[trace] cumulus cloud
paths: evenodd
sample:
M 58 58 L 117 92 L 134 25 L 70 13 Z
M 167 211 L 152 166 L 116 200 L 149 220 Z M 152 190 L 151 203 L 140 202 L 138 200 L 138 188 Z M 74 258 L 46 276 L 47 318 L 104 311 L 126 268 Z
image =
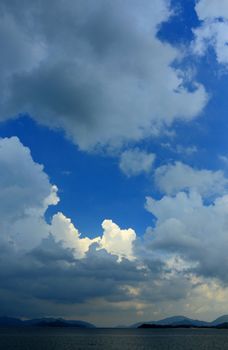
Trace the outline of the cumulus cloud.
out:
M 49 205 L 56 205 L 59 200 L 57 193 L 57 187 L 51 184 L 47 175 L 43 170 L 43 166 L 34 162 L 30 154 L 30 150 L 22 145 L 17 137 L 0 139 L 0 166 L 1 170 L 0 177 L 0 216 L 1 238 L 7 241 L 12 241 L 12 243 L 23 249 L 30 249 L 40 242 L 42 237 L 46 237 L 48 233 L 46 224 L 43 218 L 45 212 Z M 31 227 L 33 234 L 31 236 Z
M 222 173 L 214 171 L 197 170 L 180 163 L 172 165 L 168 165 L 157 170 L 158 181 L 165 195 L 159 199 L 157 198 L 147 197 L 146 208 L 156 218 L 153 227 L 148 228 L 144 238 L 144 256 L 148 255 L 147 249 L 153 254 L 158 254 L 161 260 L 165 261 L 166 267 L 172 275 L 181 275 L 188 278 L 192 287 L 187 298 L 190 306 L 192 301 L 195 306 L 188 308 L 183 307 L 184 312 L 199 312 L 201 316 L 204 312 L 208 315 L 213 315 L 214 310 L 207 306 L 203 298 L 209 302 L 214 299 L 217 310 L 221 310 L 221 305 L 227 295 L 228 277 L 227 273 L 228 263 L 227 257 L 228 241 L 227 237 L 228 225 L 228 197 L 226 188 L 227 180 Z
M 198 1 L 197 2 L 195 8 L 200 20 L 204 20 L 212 18 L 212 17 L 217 18 L 223 17 L 228 17 L 228 9 L 227 2 L 228 1 L 224 0 L 219 1 L 219 3 L 214 0 L 200 0 Z
M 1 280 L 0 287 L 0 294 L 2 299 L 1 310 L 8 308 L 7 314 L 14 308 L 20 310 L 19 314 L 28 307 L 27 315 L 35 313 L 39 303 L 43 305 L 43 312 L 45 312 L 47 302 L 53 304 L 80 303 L 93 298 L 104 298 L 113 302 L 131 298 L 129 287 L 133 288 L 144 277 L 142 272 L 138 272 L 136 264 L 130 261 L 134 261 L 133 244 L 136 239 L 136 235 L 133 229 L 123 230 L 110 220 L 105 220 L 102 225 L 104 231 L 101 236 L 93 239 L 81 235 L 70 219 L 65 217 L 63 213 L 59 212 L 53 216 L 50 224 L 46 222 L 45 213 L 49 205 L 56 205 L 59 200 L 56 186 L 52 185 L 42 166 L 33 160 L 29 149 L 23 146 L 17 137 L 0 139 L 0 165 L 1 169 L 0 180 L 0 226 L 1 230 L 0 239 Z
M 42 166 L 33 160 L 29 149 L 23 146 L 17 137 L 0 139 L 0 166 L 1 170 L 0 179 L 0 197 L 1 239 L 12 243 L 18 250 L 30 250 L 36 247 L 45 238 L 51 234 L 56 242 L 61 244 L 64 248 L 73 250 L 76 258 L 82 258 L 89 249 L 92 244 L 97 243 L 100 249 L 105 249 L 111 254 L 117 255 L 120 261 L 122 257 L 133 259 L 133 250 L 132 245 L 136 235 L 132 229 L 122 230 L 114 223 L 110 220 L 105 220 L 102 225 L 104 231 L 102 235 L 93 239 L 86 237 L 82 237 L 77 229 L 70 220 L 63 213 L 59 212 L 53 216 L 50 224 L 46 223 L 45 213 L 50 205 L 56 205 L 59 200 L 57 193 L 57 187 L 51 184 L 49 179 Z
M 70 1 L 66 4 L 61 1 L 37 2 L 25 0 L 19 4 L 15 1 L 1 1 L 0 10 L 0 42 L 2 49 L 0 83 L 2 94 L 0 104 L 2 120 L 23 113 L 28 113 L 39 122 L 50 127 L 64 129 L 67 136 L 83 149 L 89 149 L 105 145 L 116 147 L 127 141 L 137 141 L 159 132 L 160 129 L 171 125 L 174 120 L 191 120 L 199 114 L 207 101 L 207 95 L 202 85 L 194 81 L 195 90 L 189 91 L 184 87 L 184 80 L 180 72 L 172 67 L 172 62 L 179 57 L 180 52 L 169 45 L 159 41 L 156 36 L 159 25 L 170 18 L 169 0 L 157 0 L 152 3 L 148 0 L 120 1 Z
M 127 150 L 121 154 L 119 166 L 123 173 L 129 177 L 132 176 L 138 175 L 142 173 L 149 173 L 151 170 L 156 156 L 152 153 L 148 153 L 137 148 L 133 149 Z
M 73 250 L 76 257 L 79 258 L 83 257 L 88 250 L 90 245 L 95 242 L 99 242 L 100 238 L 90 239 L 88 237 L 80 238 L 80 234 L 73 224 L 69 218 L 65 217 L 63 213 L 59 212 L 53 216 L 51 224 L 50 230 L 56 242 L 61 242 L 64 248 L 67 248 Z
M 4 314 L 26 317 L 42 316 L 47 315 L 79 317 L 95 322 L 106 318 L 107 312 L 111 315 L 110 324 L 117 322 L 120 318 L 129 323 L 138 318 L 151 319 L 152 315 L 167 315 L 175 310 L 186 311 L 188 315 L 196 311 L 193 306 L 186 309 L 186 305 L 194 300 L 196 305 L 204 305 L 206 315 L 210 312 L 207 305 L 211 297 L 209 291 L 212 287 L 214 302 L 219 307 L 227 295 L 228 276 L 226 272 L 228 268 L 227 252 L 228 246 L 227 234 L 228 226 L 228 195 L 221 192 L 208 203 L 204 203 L 203 192 L 197 191 L 193 182 L 188 191 L 168 194 L 160 199 L 148 198 L 146 208 L 157 218 L 153 228 L 148 228 L 144 237 L 137 237 L 133 228 L 122 229 L 111 220 L 105 220 L 102 224 L 103 231 L 100 236 L 93 238 L 80 234 L 69 218 L 59 212 L 54 215 L 50 223 L 45 220 L 45 212 L 49 206 L 58 204 L 57 186 L 52 185 L 42 166 L 34 162 L 28 148 L 24 147 L 16 137 L 0 139 L 0 166 L 2 170 L 0 177 L 1 200 L 0 211 L 1 224 L 0 239 L 0 308 Z M 3 200 L 8 205 L 9 213 L 2 204 Z M 206 184 L 208 178 L 204 176 Z
M 159 186 L 166 194 L 161 199 L 147 198 L 146 209 L 154 215 L 156 219 L 156 223 L 153 228 L 148 229 L 147 234 L 149 238 L 149 244 L 152 250 L 159 251 L 174 257 L 177 256 L 184 260 L 189 266 L 185 269 L 204 278 L 216 278 L 222 283 L 227 284 L 228 278 L 226 271 L 228 261 L 226 255 L 228 244 L 227 234 L 228 226 L 228 222 L 227 218 L 228 210 L 227 180 L 222 172 L 217 171 L 199 170 L 194 169 L 181 163 L 175 163 L 177 164 L 164 166 L 158 169 L 156 175 Z M 204 198 L 210 197 L 210 202 Z
M 167 196 L 158 201 L 148 197 L 146 207 L 157 219 L 156 227 L 149 231 L 151 249 L 157 249 L 166 253 L 179 256 L 186 261 L 191 263 L 188 270 L 205 277 L 209 277 L 216 278 L 223 282 L 227 283 L 228 277 L 226 272 L 228 264 L 226 251 L 228 247 L 227 233 L 228 225 L 227 217 L 228 211 L 228 196 L 226 195 L 217 198 L 212 204 L 208 205 L 204 204 L 201 195 L 194 193 L 188 194 L 181 192 L 173 197 Z
M 228 5 L 226 0 L 217 1 L 215 0 L 201 0 L 197 2 L 195 8 L 196 12 L 201 22 L 200 26 L 194 30 L 195 38 L 193 45 L 193 49 L 196 54 L 200 55 L 204 55 L 206 51 L 210 46 L 214 48 L 216 56 L 218 63 L 225 64 L 225 66 L 228 62 L 228 49 L 227 44 L 228 38 L 227 34 L 228 28 Z
M 119 260 L 124 257 L 130 260 L 134 260 L 133 243 L 136 239 L 136 234 L 134 230 L 130 228 L 125 230 L 121 230 L 119 226 L 112 222 L 112 220 L 104 220 L 102 224 L 102 226 L 104 230 L 103 235 L 101 239 L 100 244 L 101 247 L 106 249 L 108 253 L 114 254 L 118 256 Z
M 30 150 L 22 145 L 17 137 L 13 137 L 9 138 L 0 138 L 0 163 L 1 171 L 0 175 L 1 191 L 0 209 L 3 218 L 7 216 L 12 219 L 17 219 L 21 217 L 25 217 L 28 211 L 37 210 L 45 210 L 49 204 L 58 204 L 57 187 L 50 185 L 48 177 L 43 170 L 43 166 L 34 162 L 30 154 Z
M 203 169 L 201 170 L 192 168 L 186 164 L 179 162 L 175 162 L 174 164 L 170 164 L 162 166 L 156 169 L 155 174 L 155 181 L 159 189 L 163 192 L 170 195 L 178 193 L 180 191 L 186 190 L 189 191 L 195 191 L 199 193 L 204 197 L 210 197 L 216 195 L 225 193 L 227 189 L 228 181 L 225 177 L 222 171 L 212 171 Z
M 88 252 L 89 248 L 92 244 L 96 244 L 97 249 L 105 249 L 109 253 L 118 257 L 118 261 L 120 261 L 124 258 L 130 260 L 134 260 L 133 245 L 136 238 L 136 234 L 134 230 L 130 228 L 125 230 L 121 228 L 111 220 L 104 220 L 102 224 L 103 231 L 102 235 L 91 239 L 87 237 L 81 237 L 81 235 L 77 229 L 73 224 L 70 219 L 64 216 L 64 214 L 59 212 L 53 216 L 52 221 L 50 227 L 50 232 L 53 236 L 56 242 L 60 242 L 64 248 L 71 249 L 74 253 L 75 258 L 80 258 L 84 257 L 86 252 Z
M 131 228 L 123 229 L 110 220 L 105 220 L 102 224 L 103 231 L 101 235 L 92 239 L 86 236 L 81 235 L 70 219 L 60 212 L 54 215 L 50 223 L 46 222 L 45 213 L 49 205 L 56 205 L 59 200 L 56 186 L 52 185 L 42 165 L 36 163 L 32 158 L 29 149 L 23 146 L 17 137 L 0 139 L 0 166 L 2 170 L 0 177 L 1 200 L 0 211 L 1 223 L 0 246 L 0 259 L 1 263 L 0 274 L 0 307 L 3 313 L 19 316 L 30 317 L 46 315 L 66 315 L 70 312 L 72 318 L 72 307 L 77 316 L 78 309 L 85 310 L 91 305 L 97 304 L 101 310 L 107 305 L 114 310 L 119 307 L 118 313 L 113 311 L 115 317 L 128 308 L 135 316 L 144 309 L 147 302 L 177 298 L 174 292 L 175 288 L 175 282 L 171 289 L 167 290 L 168 280 L 163 278 L 165 273 L 161 273 L 164 263 L 151 256 L 145 261 L 141 260 L 135 249 L 137 239 L 135 231 Z M 183 288 L 182 293 L 177 295 L 181 298 L 186 294 Z M 93 318 L 98 311 L 94 311 Z

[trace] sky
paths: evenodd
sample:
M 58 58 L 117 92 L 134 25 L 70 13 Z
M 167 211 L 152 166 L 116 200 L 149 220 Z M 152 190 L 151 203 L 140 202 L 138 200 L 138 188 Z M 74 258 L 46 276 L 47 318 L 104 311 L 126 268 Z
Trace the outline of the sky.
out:
M 212 0 L 68 0 L 32 1 L 0 0 L 0 196 L 0 314 L 26 319 L 47 316 L 86 320 L 100 326 L 128 325 L 141 321 L 157 320 L 171 315 L 183 315 L 197 319 L 212 320 L 228 311 L 228 124 L 227 120 L 228 52 L 228 2 Z

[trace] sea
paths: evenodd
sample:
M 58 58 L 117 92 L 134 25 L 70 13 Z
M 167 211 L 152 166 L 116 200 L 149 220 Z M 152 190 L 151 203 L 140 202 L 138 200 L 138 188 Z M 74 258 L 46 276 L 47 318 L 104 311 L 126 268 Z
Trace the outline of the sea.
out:
M 0 328 L 0 349 L 5 350 L 91 350 L 150 350 L 228 350 L 228 330 L 204 329 L 87 329 L 65 328 L 7 328 Z

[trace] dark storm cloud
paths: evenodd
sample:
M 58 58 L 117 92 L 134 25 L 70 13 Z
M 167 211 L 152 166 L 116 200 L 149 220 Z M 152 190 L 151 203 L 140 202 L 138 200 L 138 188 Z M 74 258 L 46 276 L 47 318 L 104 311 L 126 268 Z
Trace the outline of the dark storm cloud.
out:
M 104 250 L 96 251 L 96 245 L 91 247 L 85 258 L 77 260 L 73 258 L 70 251 L 62 248 L 51 236 L 44 240 L 41 245 L 28 254 L 18 254 L 13 249 L 3 250 L 1 256 L 2 263 L 0 272 L 1 286 L 1 293 L 5 295 L 3 299 L 5 304 L 9 294 L 8 302 L 12 305 L 12 295 L 15 300 L 20 297 L 24 302 L 25 311 L 28 308 L 27 300 L 36 299 L 38 304 L 42 304 L 42 300 L 60 304 L 68 304 L 74 304 L 81 303 L 98 298 L 103 298 L 108 301 L 115 302 L 132 300 L 133 297 L 126 286 L 137 287 L 141 282 L 145 283 L 148 278 L 159 278 L 157 272 L 152 271 L 148 272 L 145 268 L 138 269 L 137 263 L 124 260 L 117 262 L 117 257 L 109 254 Z M 28 309 L 25 313 L 30 312 Z

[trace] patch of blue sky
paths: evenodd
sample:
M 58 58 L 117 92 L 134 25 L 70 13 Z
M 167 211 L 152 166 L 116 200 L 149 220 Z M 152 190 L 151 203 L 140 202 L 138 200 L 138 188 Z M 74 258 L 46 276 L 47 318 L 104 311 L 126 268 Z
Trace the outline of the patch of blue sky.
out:
M 66 139 L 61 131 L 52 130 L 39 125 L 26 115 L 17 119 L 5 122 L 0 124 L 0 136 L 4 137 L 17 136 L 25 146 L 29 147 L 31 151 L 33 159 L 37 162 L 44 165 L 45 172 L 48 174 L 52 183 L 58 185 L 60 201 L 57 206 L 49 207 L 47 214 L 47 220 L 57 211 L 61 211 L 68 217 L 70 217 L 75 226 L 83 233 L 93 236 L 102 233 L 101 224 L 104 219 L 111 219 L 122 227 L 132 227 L 136 230 L 138 234 L 143 234 L 146 227 L 151 224 L 151 214 L 147 213 L 144 208 L 145 196 L 151 193 L 152 182 L 143 176 L 133 177 L 129 179 L 120 172 L 117 158 L 109 157 L 99 154 L 90 154 L 79 151 L 75 145 L 70 141 Z

